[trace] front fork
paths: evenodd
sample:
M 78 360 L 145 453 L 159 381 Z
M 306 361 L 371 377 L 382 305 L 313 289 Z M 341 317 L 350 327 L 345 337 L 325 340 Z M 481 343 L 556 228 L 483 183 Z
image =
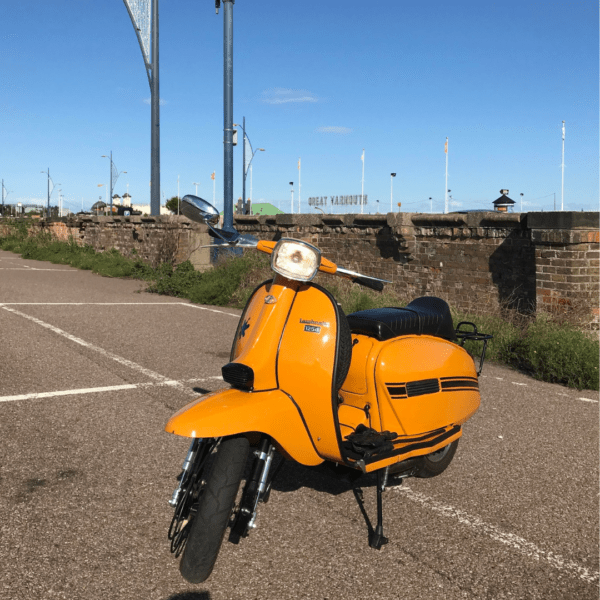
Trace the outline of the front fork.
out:
M 266 502 L 270 494 L 271 484 L 268 480 L 270 471 L 273 461 L 275 449 L 268 438 L 264 438 L 261 442 L 260 448 L 254 452 L 255 459 L 251 475 L 245 484 L 239 509 L 231 530 L 230 541 L 238 543 L 241 537 L 246 537 L 251 529 L 256 528 L 257 507 L 259 502 Z

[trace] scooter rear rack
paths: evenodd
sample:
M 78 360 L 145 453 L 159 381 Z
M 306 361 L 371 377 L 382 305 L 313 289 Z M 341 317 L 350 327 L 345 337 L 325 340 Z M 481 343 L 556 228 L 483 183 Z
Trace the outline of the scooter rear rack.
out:
M 477 372 L 478 377 L 481 374 L 488 342 L 494 337 L 489 334 L 485 334 L 478 332 L 476 325 L 474 323 L 465 321 L 458 324 L 455 333 L 461 347 L 464 346 L 465 341 L 483 341 L 483 348 L 480 357 L 479 364 L 479 368 Z M 461 326 L 470 326 L 472 329 L 468 331 L 461 329 Z

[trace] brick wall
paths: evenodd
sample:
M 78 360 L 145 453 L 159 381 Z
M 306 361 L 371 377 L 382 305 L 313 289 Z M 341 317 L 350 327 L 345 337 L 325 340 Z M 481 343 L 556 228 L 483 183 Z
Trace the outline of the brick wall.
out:
M 598 322 L 599 266 L 599 220 L 597 212 L 506 213 L 479 212 L 463 214 L 436 215 L 415 213 L 392 213 L 380 215 L 235 215 L 235 222 L 239 232 L 270 240 L 288 237 L 306 240 L 318 246 L 326 257 L 347 268 L 392 281 L 389 288 L 405 299 L 435 294 L 460 309 L 518 307 L 524 310 L 571 310 L 593 315 Z M 71 236 L 80 244 L 88 244 L 99 250 L 115 248 L 129 255 L 134 249 L 141 258 L 152 264 L 171 258 L 177 263 L 189 259 L 201 270 L 209 265 L 209 251 L 198 247 L 211 242 L 205 225 L 195 224 L 183 216 L 139 217 L 89 217 L 43 220 L 33 226 L 51 231 L 58 238 L 67 239 Z
M 80 245 L 89 245 L 98 251 L 115 248 L 127 256 L 136 255 L 146 262 L 153 265 L 166 261 L 180 263 L 189 259 L 198 270 L 207 268 L 210 264 L 209 249 L 200 247 L 211 243 L 207 231 L 207 226 L 195 223 L 182 216 L 143 217 L 139 216 L 78 216 L 70 218 L 43 219 L 33 223 L 33 231 L 49 231 L 58 239 L 66 241 L 71 238 Z
M 553 310 L 567 308 L 598 316 L 598 213 L 513 213 L 480 212 L 476 213 L 439 215 L 408 213 L 390 213 L 386 215 L 308 215 L 236 216 L 236 227 L 242 232 L 266 239 L 289 237 L 303 239 L 320 247 L 325 256 L 344 267 L 392 281 L 390 288 L 406 299 L 424 295 L 437 295 L 460 309 L 511 307 L 526 310 Z

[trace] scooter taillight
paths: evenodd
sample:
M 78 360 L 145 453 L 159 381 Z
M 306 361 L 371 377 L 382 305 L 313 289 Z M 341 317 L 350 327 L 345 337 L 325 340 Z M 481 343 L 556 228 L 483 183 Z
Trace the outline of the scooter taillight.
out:
M 252 390 L 254 383 L 254 372 L 252 368 L 241 363 L 232 362 L 227 364 L 222 367 L 222 377 L 225 382 L 236 388 L 244 390 Z

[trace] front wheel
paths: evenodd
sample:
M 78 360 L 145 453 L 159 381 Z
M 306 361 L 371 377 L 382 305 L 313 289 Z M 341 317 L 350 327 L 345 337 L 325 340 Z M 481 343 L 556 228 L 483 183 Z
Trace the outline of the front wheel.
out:
M 416 477 L 423 478 L 430 478 L 441 474 L 450 464 L 456 452 L 459 440 L 458 439 L 437 451 L 427 455 L 423 459 L 422 466 L 415 475 Z
M 225 438 L 218 447 L 212 467 L 206 479 L 191 526 L 180 564 L 180 571 L 183 577 L 191 583 L 201 583 L 209 577 L 214 567 L 229 520 L 244 471 L 250 442 L 244 437 Z

